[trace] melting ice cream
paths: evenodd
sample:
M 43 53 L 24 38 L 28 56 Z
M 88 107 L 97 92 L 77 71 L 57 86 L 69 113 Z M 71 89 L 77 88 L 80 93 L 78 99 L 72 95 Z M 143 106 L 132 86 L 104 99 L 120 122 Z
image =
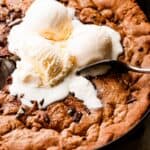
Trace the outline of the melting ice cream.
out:
M 70 93 L 68 92 L 73 92 L 77 98 L 83 101 L 85 105 L 90 108 L 94 108 L 101 107 L 101 100 L 97 97 L 97 93 L 91 82 L 85 78 L 75 74 L 75 70 L 86 65 L 96 61 L 108 58 L 117 59 L 118 55 L 122 52 L 122 47 L 120 43 L 120 34 L 109 27 L 87 24 L 86 25 L 80 22 L 74 15 L 74 9 L 66 7 L 62 4 L 54 0 L 35 0 L 28 10 L 24 18 L 22 23 L 18 25 L 13 27 L 8 38 L 9 46 L 9 50 L 20 57 L 21 61 L 17 62 L 17 67 L 15 71 L 12 76 L 14 81 L 10 87 L 10 91 L 12 95 L 19 94 L 24 94 L 24 98 L 22 99 L 22 103 L 29 105 L 30 100 L 35 100 L 40 101 L 44 98 L 44 107 L 56 101 L 64 99 Z

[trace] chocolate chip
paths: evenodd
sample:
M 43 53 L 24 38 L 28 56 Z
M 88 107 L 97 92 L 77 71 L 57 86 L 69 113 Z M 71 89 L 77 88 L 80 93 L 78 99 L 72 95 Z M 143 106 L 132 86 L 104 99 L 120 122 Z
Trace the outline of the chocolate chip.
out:
M 21 93 L 20 98 L 23 98 L 24 96 L 24 94 L 22 94 Z
M 17 99 L 18 97 L 17 93 L 15 96 L 14 94 L 14 99 Z
M 85 106 L 85 110 L 88 114 L 89 116 L 91 114 L 90 110 L 86 107 Z
M 82 116 L 82 113 L 80 112 L 76 112 L 73 117 L 73 121 L 77 123 L 79 122 Z
M 31 104 L 33 104 L 37 101 L 32 100 L 30 100 Z
M 73 106 L 72 108 L 69 108 L 67 112 L 68 115 L 73 116 L 75 114 L 76 110 Z
M 48 115 L 45 115 L 44 120 L 46 123 L 50 123 L 50 119 Z
M 43 106 L 45 100 L 43 99 L 38 103 L 42 106 Z
M 84 136 L 82 139 L 83 140 L 84 140 L 88 139 Z
M 70 92 L 69 95 L 74 97 L 76 95 L 72 92 Z
M 11 93 L 7 90 L 6 89 L 5 94 L 9 94 Z
M 4 110 L 2 109 L 4 108 L 0 108 L 0 114 L 2 114 Z
M 25 114 L 26 111 L 22 106 L 18 111 L 16 115 L 17 120 L 18 119 Z
M 30 100 L 32 101 L 30 101 L 33 105 L 31 109 L 31 113 L 32 112 L 39 109 L 38 104 L 38 102 L 36 101 Z

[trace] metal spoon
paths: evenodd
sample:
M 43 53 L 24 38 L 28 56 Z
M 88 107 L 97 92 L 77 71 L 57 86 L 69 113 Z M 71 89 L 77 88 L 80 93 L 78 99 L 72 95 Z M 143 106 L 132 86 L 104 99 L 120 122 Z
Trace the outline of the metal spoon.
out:
M 110 69 L 111 67 L 116 70 L 116 71 L 120 73 L 124 73 L 130 71 L 141 73 L 150 73 L 150 68 L 141 68 L 130 65 L 127 64 L 118 60 L 114 60 L 106 59 L 104 60 L 102 60 L 97 62 L 83 67 L 77 70 L 76 73 L 78 75 L 89 76 L 93 76 L 102 74 L 106 72 L 106 70 Z M 95 74 L 94 71 L 95 71 L 97 70 L 97 72 Z M 99 73 L 98 71 L 99 69 L 100 71 Z M 102 67 L 102 71 L 101 69 Z

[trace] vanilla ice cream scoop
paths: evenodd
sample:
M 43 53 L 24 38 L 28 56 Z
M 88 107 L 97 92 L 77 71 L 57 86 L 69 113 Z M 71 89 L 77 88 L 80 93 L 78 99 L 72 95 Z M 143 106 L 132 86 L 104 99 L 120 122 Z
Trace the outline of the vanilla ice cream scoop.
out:
M 101 100 L 97 97 L 97 91 L 89 80 L 83 77 L 77 76 L 75 73 L 76 70 L 88 64 L 101 60 L 109 58 L 112 59 L 117 59 L 118 55 L 122 52 L 122 47 L 120 43 L 120 34 L 109 27 L 105 26 L 102 26 L 86 24 L 81 23 L 74 15 L 74 9 L 66 7 L 62 4 L 54 0 L 35 0 L 28 10 L 22 23 L 12 28 L 8 38 L 9 50 L 20 57 L 21 61 L 17 63 L 17 68 L 12 76 L 13 82 L 10 88 L 11 95 L 20 94 L 24 94 L 24 97 L 21 102 L 28 105 L 30 100 L 36 100 L 39 102 L 43 99 L 45 100 L 43 107 L 45 107 L 50 104 L 66 97 L 72 91 L 78 99 L 82 100 L 87 107 L 92 108 L 102 107 Z M 102 73 L 106 73 L 107 68 L 102 69 Z
M 73 23 L 73 31 L 68 41 L 67 48 L 69 50 L 70 54 L 76 56 L 78 68 L 94 62 L 104 59 L 109 59 L 109 58 L 113 59 L 117 59 L 118 55 L 122 52 L 122 47 L 120 43 L 121 38 L 120 37 L 119 33 L 115 31 L 109 27 L 105 26 L 89 25 L 82 24 L 81 22 L 77 20 L 73 20 L 72 25 Z
M 101 31 L 101 27 L 100 26 L 92 25 L 84 25 L 78 21 L 74 21 L 74 30 L 69 40 L 68 41 L 67 49 L 69 50 L 70 54 L 76 56 L 77 60 L 77 63 L 78 67 L 81 67 L 91 63 L 102 59 L 111 58 L 112 54 L 112 42 L 111 38 L 107 33 L 106 31 Z
M 54 86 L 63 81 L 66 76 L 72 71 L 76 62 L 76 60 L 74 56 L 67 55 L 69 54 L 67 53 L 63 53 L 65 52 L 60 49 L 55 48 L 57 49 L 52 51 L 48 50 L 44 51 L 44 50 L 40 52 L 40 54 L 34 57 L 33 62 L 32 60 L 33 67 L 36 73 L 40 76 L 41 82 L 41 86 Z
M 55 0 L 51 0 L 48 2 L 44 0 L 36 0 L 31 6 L 28 10 L 25 16 L 23 23 L 27 28 L 28 25 L 28 30 L 30 30 L 32 32 L 37 32 L 42 36 L 50 40 L 58 41 L 67 39 L 70 34 L 72 29 L 72 25 L 71 21 L 72 17 L 72 13 L 66 9 L 66 7 L 61 4 L 56 2 Z

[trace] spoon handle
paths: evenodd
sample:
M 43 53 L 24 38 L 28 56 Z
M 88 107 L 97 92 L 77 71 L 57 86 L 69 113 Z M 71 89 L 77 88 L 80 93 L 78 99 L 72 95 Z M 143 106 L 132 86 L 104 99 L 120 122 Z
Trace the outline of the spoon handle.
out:
M 79 69 L 76 73 L 79 75 L 85 75 L 83 76 L 90 75 L 91 77 L 93 70 L 99 70 L 97 69 L 103 66 L 108 66 L 106 67 L 111 66 L 116 71 L 120 73 L 125 73 L 129 71 L 131 71 L 141 73 L 150 73 L 150 68 L 141 68 L 130 65 L 125 63 L 121 61 L 116 60 L 112 60 L 106 59 L 107 60 L 103 60 L 89 65 L 85 66 L 84 67 Z
M 150 73 L 150 68 L 141 68 L 129 65 L 127 65 L 128 69 L 135 72 L 144 73 Z

